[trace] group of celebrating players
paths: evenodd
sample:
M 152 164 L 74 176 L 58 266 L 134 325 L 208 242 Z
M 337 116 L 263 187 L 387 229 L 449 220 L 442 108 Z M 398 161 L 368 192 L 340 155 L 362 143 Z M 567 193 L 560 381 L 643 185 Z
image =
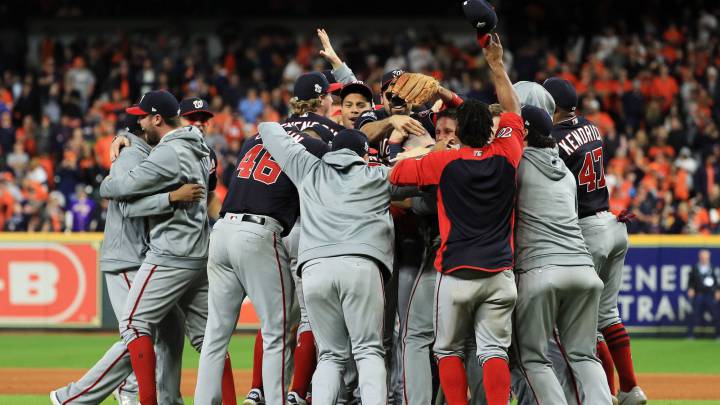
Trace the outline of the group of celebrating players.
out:
M 499 103 L 491 105 L 460 97 L 428 76 L 395 69 L 382 76 L 380 105 L 374 106 L 374 94 L 337 56 L 324 30 L 317 30 L 332 71 L 304 73 L 295 81 L 290 116 L 284 123 L 260 123 L 258 134 L 245 140 L 217 222 L 210 230 L 207 205 L 215 185 L 216 158 L 203 139 L 211 114 L 205 101 L 194 97 L 180 102 L 166 90 L 151 91 L 126 112 L 136 118 L 113 142 L 113 165 L 100 190 L 103 197 L 111 199 L 100 263 L 123 337 L 79 380 L 50 393 L 53 404 L 97 404 L 113 392 L 121 404 L 179 404 L 183 334 L 200 354 L 195 404 L 236 404 L 236 397 L 228 347 L 245 297 L 251 298 L 260 320 L 255 350 L 252 386 L 245 405 L 274 404 L 396 403 L 507 404 L 512 394 L 520 404 L 645 404 L 647 400 L 634 375 L 628 334 L 618 314 L 617 299 L 628 242 L 625 224 L 633 215 L 609 213 L 604 175 L 602 140 L 595 125 L 576 113 L 577 95 L 571 84 L 559 78 L 511 84 L 505 69 L 499 35 L 490 33 L 498 19 L 484 0 L 468 0 L 462 6 L 477 32 Z M 620 379 L 619 390 L 615 390 L 615 369 Z

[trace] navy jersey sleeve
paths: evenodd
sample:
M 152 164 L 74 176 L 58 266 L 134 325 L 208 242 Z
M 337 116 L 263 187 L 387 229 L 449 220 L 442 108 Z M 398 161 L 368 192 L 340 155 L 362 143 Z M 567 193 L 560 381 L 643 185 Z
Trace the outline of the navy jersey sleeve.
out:
M 210 148 L 210 170 L 208 183 L 208 187 L 209 191 L 215 191 L 217 184 L 217 169 L 218 161 L 217 156 L 214 150 Z
M 382 119 L 385 117 L 381 117 L 379 110 L 369 110 L 362 113 L 358 118 L 355 123 L 355 129 L 359 129 L 363 126 L 368 123 L 377 121 Z
M 329 150 L 328 145 L 321 140 L 306 136 L 299 142 L 304 146 L 305 146 L 306 150 L 318 158 L 322 158 Z

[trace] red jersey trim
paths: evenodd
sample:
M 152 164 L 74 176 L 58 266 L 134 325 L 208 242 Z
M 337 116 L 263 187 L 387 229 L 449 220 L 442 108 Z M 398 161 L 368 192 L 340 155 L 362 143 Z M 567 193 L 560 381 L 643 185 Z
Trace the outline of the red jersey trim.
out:
M 482 271 L 490 273 L 496 273 L 507 270 L 512 270 L 515 266 L 511 266 L 495 269 L 490 269 L 474 266 L 466 265 L 462 265 L 450 269 L 444 270 L 439 270 L 445 274 L 449 274 L 455 271 L 462 269 L 468 269 Z

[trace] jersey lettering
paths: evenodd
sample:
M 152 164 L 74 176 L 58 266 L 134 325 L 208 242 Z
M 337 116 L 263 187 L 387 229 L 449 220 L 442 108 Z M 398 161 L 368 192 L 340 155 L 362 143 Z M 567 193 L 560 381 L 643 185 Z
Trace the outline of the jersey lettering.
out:
M 602 148 L 596 148 L 591 151 L 586 153 L 584 158 L 584 162 L 582 167 L 578 174 L 578 185 L 580 186 L 585 185 L 588 193 L 598 189 L 604 188 L 606 186 L 606 182 L 604 176 L 603 158 L 602 153 Z
M 253 179 L 267 185 L 275 184 L 281 172 L 279 165 L 274 161 L 270 155 L 264 148 L 262 144 L 257 144 L 250 149 L 241 160 L 238 166 L 238 173 L 237 177 L 247 179 L 252 175 Z M 260 160 L 256 163 L 256 158 L 260 155 Z

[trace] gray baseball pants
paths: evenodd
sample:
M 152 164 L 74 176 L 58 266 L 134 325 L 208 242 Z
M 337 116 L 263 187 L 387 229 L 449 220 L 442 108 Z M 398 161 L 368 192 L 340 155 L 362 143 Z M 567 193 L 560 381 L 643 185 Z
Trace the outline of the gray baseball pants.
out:
M 383 280 L 381 271 L 374 261 L 360 256 L 340 256 L 310 260 L 302 267 L 303 288 L 309 320 L 318 346 L 319 360 L 312 382 L 312 398 L 315 405 L 334 405 L 337 401 L 343 380 L 342 376 L 352 355 L 358 369 L 360 394 L 363 405 L 385 404 L 387 400 L 387 387 L 383 345 L 384 309 Z
M 211 234 L 208 266 L 209 292 L 208 319 L 203 346 L 201 353 L 194 402 L 200 405 L 222 404 L 221 381 L 227 349 L 238 318 L 243 300 L 249 296 L 260 319 L 263 342 L 263 383 L 266 405 L 283 405 L 286 399 L 285 366 L 290 357 L 288 316 L 293 292 L 287 251 L 281 239 L 282 226 L 271 217 L 263 217 L 266 223 L 262 225 L 242 220 L 245 214 L 228 214 L 216 223 Z
M 518 298 L 515 311 L 516 334 L 515 339 L 521 371 L 537 404 L 567 404 L 565 393 L 553 369 L 548 353 L 548 340 L 553 339 L 555 324 L 559 335 L 560 349 L 566 354 L 569 365 L 582 396 L 584 404 L 611 404 L 610 394 L 602 367 L 595 355 L 596 327 L 595 315 L 603 285 L 591 266 L 545 266 L 516 273 L 518 289 Z

